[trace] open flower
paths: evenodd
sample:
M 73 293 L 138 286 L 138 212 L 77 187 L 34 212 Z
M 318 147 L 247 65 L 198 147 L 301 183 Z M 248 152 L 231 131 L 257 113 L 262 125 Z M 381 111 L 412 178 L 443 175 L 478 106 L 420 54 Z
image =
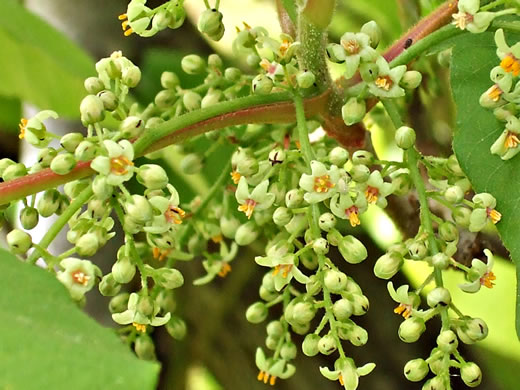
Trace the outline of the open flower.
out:
M 359 382 L 359 377 L 367 375 L 375 368 L 375 363 L 368 363 L 361 367 L 357 368 L 354 362 L 351 358 L 338 358 L 334 364 L 335 370 L 331 370 L 326 367 L 320 367 L 320 373 L 326 378 L 333 381 L 338 380 L 345 390 L 353 390 L 357 389 Z
M 313 160 L 311 163 L 311 174 L 302 174 L 298 184 L 306 191 L 304 198 L 310 204 L 322 202 L 322 201 L 331 197 L 337 192 L 336 186 L 340 177 L 340 170 L 334 165 L 332 165 L 329 171 L 324 164 L 318 161 Z
M 487 30 L 491 22 L 497 15 L 492 12 L 477 12 L 480 8 L 480 0 L 459 0 L 458 5 L 458 12 L 452 15 L 453 21 L 452 23 L 458 28 L 462 30 L 467 30 L 472 33 L 481 33 Z
M 394 309 L 394 313 L 401 315 L 406 319 L 410 317 L 412 313 L 412 311 L 418 307 L 420 303 L 420 299 L 419 295 L 413 292 L 409 292 L 409 285 L 404 285 L 400 286 L 397 290 L 394 289 L 392 281 L 387 284 L 388 292 L 392 299 L 400 305 Z
M 333 214 L 342 219 L 348 219 L 352 227 L 360 225 L 359 215 L 366 211 L 367 207 L 367 201 L 364 195 L 358 193 L 353 197 L 349 194 L 336 194 L 331 200 L 330 207 Z
M 232 242 L 230 249 L 224 241 L 220 241 L 220 249 L 219 253 L 210 253 L 212 254 L 205 253 L 206 260 L 203 261 L 203 266 L 207 273 L 207 275 L 197 279 L 192 283 L 195 285 L 202 285 L 211 282 L 216 276 L 225 277 L 231 270 L 229 263 L 235 259 L 238 249 L 236 242 Z
M 357 33 L 347 32 L 342 36 L 340 41 L 341 45 L 345 51 L 345 60 L 346 70 L 344 76 L 348 79 L 352 77 L 356 72 L 361 61 L 367 62 L 374 61 L 377 57 L 377 51 L 370 46 L 370 37 L 364 33 Z
M 393 187 L 391 183 L 384 182 L 380 172 L 378 171 L 373 171 L 370 175 L 369 179 L 365 183 L 361 184 L 360 188 L 362 192 L 364 192 L 366 199 L 369 204 L 374 204 L 381 208 L 385 208 L 387 206 L 387 202 L 386 197 L 392 193 Z
M 484 252 L 487 258 L 487 264 L 479 259 L 473 259 L 471 267 L 467 275 L 469 282 L 459 285 L 462 290 L 469 293 L 474 293 L 480 290 L 481 286 L 484 286 L 491 289 L 494 285 L 493 281 L 497 278 L 492 271 L 493 266 L 494 262 L 494 257 L 492 253 L 487 249 L 485 249 Z
M 249 220 L 252 214 L 255 209 L 262 210 L 269 208 L 273 203 L 275 199 L 275 195 L 268 192 L 269 181 L 265 180 L 255 187 L 251 193 L 249 193 L 247 181 L 245 177 L 241 177 L 235 194 L 237 200 L 240 205 L 237 210 L 244 212 Z
M 161 326 L 167 323 L 170 319 L 171 316 L 169 312 L 163 317 L 158 317 L 157 315 L 160 310 L 160 306 L 156 304 L 153 305 L 152 314 L 148 316 L 141 313 L 138 309 L 138 305 L 140 298 L 137 293 L 132 293 L 129 298 L 127 310 L 121 313 L 116 313 L 112 314 L 112 317 L 115 322 L 122 325 L 132 324 L 139 332 L 146 332 L 146 325 L 157 326 Z
M 134 173 L 134 163 L 133 165 L 134 152 L 132 144 L 126 140 L 119 141 L 119 143 L 110 140 L 106 140 L 102 142 L 106 149 L 108 156 L 98 156 L 91 162 L 91 168 L 106 177 L 106 183 L 113 186 L 117 186 L 130 179 Z
M 517 92 L 509 93 L 511 89 L 513 80 L 512 74 L 507 72 L 500 66 L 497 66 L 491 70 L 490 78 L 495 83 L 486 91 L 481 96 L 479 102 L 484 108 L 494 108 L 506 104 L 506 100 L 513 99 L 517 96 Z
M 283 379 L 287 379 L 292 376 L 295 372 L 295 366 L 289 363 L 284 359 L 279 358 L 277 359 L 270 358 L 266 358 L 265 354 L 261 348 L 257 348 L 255 358 L 255 362 L 259 370 L 260 370 L 257 379 L 264 382 L 265 384 L 269 383 L 272 387 L 275 385 L 277 378 Z
M 376 61 L 379 70 L 378 77 L 372 82 L 368 83 L 369 90 L 374 96 L 382 98 L 395 98 L 405 96 L 405 90 L 398 85 L 407 69 L 406 65 L 402 65 L 391 68 L 385 58 L 381 56 Z
M 147 232 L 155 234 L 160 234 L 169 230 L 173 227 L 182 223 L 182 221 L 185 215 L 185 211 L 178 207 L 179 205 L 179 196 L 177 190 L 169 183 L 167 187 L 171 194 L 170 199 L 162 196 L 153 196 L 149 201 L 154 209 L 159 214 L 154 216 L 151 223 L 143 229 Z
M 499 137 L 493 144 L 490 149 L 492 154 L 497 154 L 503 160 L 508 160 L 514 157 L 520 150 L 519 146 L 520 144 L 520 120 L 514 116 L 510 116 L 508 119 L 504 130 Z
M 49 110 L 44 110 L 36 114 L 36 115 L 29 119 L 22 118 L 19 125 L 20 132 L 19 133 L 19 138 L 24 139 L 30 144 L 39 148 L 45 148 L 52 139 L 52 135 L 46 131 L 46 127 L 42 121 L 48 118 L 58 118 L 58 114 L 56 112 Z
M 68 257 L 61 261 L 60 266 L 65 270 L 57 272 L 57 279 L 66 286 L 70 293 L 71 297 L 75 300 L 81 300 L 86 292 L 90 291 L 96 282 L 96 277 L 101 277 L 102 275 L 101 270 L 95 265 L 91 261 Z
M 473 197 L 474 206 L 474 210 L 470 213 L 470 220 L 469 231 L 473 232 L 477 232 L 483 229 L 490 220 L 493 224 L 497 224 L 501 220 L 502 214 L 495 209 L 496 205 L 496 200 L 491 194 L 487 193 L 480 193 Z
M 504 32 L 502 29 L 498 29 L 495 34 L 495 40 L 497 47 L 497 55 L 501 60 L 500 66 L 507 72 L 512 73 L 516 78 L 520 73 L 520 42 L 518 42 L 511 47 L 508 46 L 505 40 Z
M 269 49 L 272 53 L 277 62 L 288 63 L 295 55 L 297 51 L 301 46 L 301 42 L 294 42 L 293 38 L 289 34 L 282 33 L 280 36 L 280 40 L 273 39 L 267 35 L 261 35 L 256 38 L 256 40 L 260 47 L 264 48 Z

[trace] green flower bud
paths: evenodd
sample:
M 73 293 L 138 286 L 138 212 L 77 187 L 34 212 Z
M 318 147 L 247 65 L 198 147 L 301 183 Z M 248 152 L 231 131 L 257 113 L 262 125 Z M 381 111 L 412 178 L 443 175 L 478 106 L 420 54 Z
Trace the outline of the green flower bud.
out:
M 228 81 L 235 83 L 239 81 L 242 75 L 241 71 L 237 68 L 231 67 L 230 68 L 226 68 L 224 72 L 224 78 Z
M 310 323 L 316 314 L 316 310 L 311 302 L 296 302 L 292 307 L 291 311 L 289 307 L 286 311 L 286 316 L 289 323 L 298 325 L 302 325 Z
M 304 199 L 304 192 L 300 189 L 291 189 L 291 190 L 287 192 L 285 198 L 285 202 L 287 206 L 289 209 L 301 207 L 303 205 Z
M 168 289 L 173 289 L 178 288 L 184 284 L 184 279 L 182 273 L 176 269 L 170 268 L 161 268 L 155 270 L 155 274 L 154 279 L 157 284 L 162 287 Z
M 473 189 L 472 188 L 471 182 L 466 178 L 465 177 L 460 179 L 455 182 L 455 186 L 461 188 L 462 192 L 465 193 L 466 193 Z
M 446 68 L 449 68 L 451 63 L 451 54 L 452 50 L 451 49 L 447 49 L 438 53 L 437 57 L 437 61 L 438 61 L 440 65 Z
M 329 249 L 329 244 L 327 240 L 323 238 L 319 238 L 315 240 L 314 240 L 312 244 L 312 247 L 314 251 L 317 255 L 325 255 L 328 253 Z
M 367 250 L 360 240 L 351 235 L 342 238 L 339 242 L 338 248 L 340 252 L 343 257 L 348 263 L 355 264 L 361 263 L 363 261 L 369 256 Z
M 26 175 L 27 173 L 27 169 L 24 164 L 20 163 L 13 163 L 15 164 L 8 165 L 3 171 L 2 177 L 4 181 L 9 181 Z
M 406 150 L 414 146 L 416 138 L 415 131 L 411 128 L 407 126 L 402 126 L 395 132 L 395 141 L 398 147 L 402 149 Z
M 320 336 L 316 334 L 310 334 L 306 335 L 302 343 L 302 351 L 306 356 L 311 357 L 317 355 L 320 351 L 318 345 L 320 340 Z
M 343 272 L 331 269 L 325 271 L 324 278 L 324 283 L 325 287 L 333 293 L 338 293 L 342 292 L 345 288 L 347 284 L 347 276 Z
M 96 176 L 93 181 L 92 186 L 93 192 L 96 198 L 103 200 L 107 199 L 112 195 L 113 191 L 113 187 L 107 183 L 106 177 L 100 176 Z
M 27 230 L 31 230 L 32 229 L 38 224 L 39 218 L 39 214 L 36 208 L 32 207 L 26 207 L 20 211 L 20 222 L 23 228 Z
M 453 204 L 457 204 L 462 202 L 464 198 L 464 192 L 461 187 L 457 186 L 450 186 L 445 190 L 444 195 L 445 199 L 449 202 Z
M 398 196 L 402 196 L 407 194 L 410 192 L 412 183 L 411 180 L 410 175 L 407 173 L 400 173 L 392 179 L 393 191 L 394 194 Z
M 468 208 L 463 206 L 459 206 L 461 207 L 457 207 L 453 212 L 452 210 L 452 216 L 454 220 L 457 224 L 458 225 L 465 228 L 468 228 L 470 223 L 471 210 Z
M 441 287 L 437 287 L 428 293 L 427 298 L 427 305 L 433 308 L 439 305 L 444 306 L 448 306 L 451 302 L 451 295 L 448 289 Z
M 60 142 L 61 146 L 68 152 L 70 153 L 74 153 L 77 147 L 84 138 L 82 134 L 80 133 L 69 133 L 61 137 Z
M 54 189 L 50 189 L 45 191 L 43 195 L 38 201 L 37 207 L 40 215 L 45 218 L 50 216 L 54 214 L 58 210 L 60 203 L 60 192 Z
M 14 161 L 8 158 L 4 158 L 0 159 L 0 176 L 3 176 L 5 169 L 6 169 L 10 166 L 16 164 Z M 43 149 L 40 153 L 42 153 L 42 152 L 47 149 Z
M 215 9 L 207 9 L 202 12 L 199 18 L 197 26 L 200 32 L 207 35 L 211 39 L 217 41 L 221 39 L 223 35 L 225 30 L 222 21 L 223 17 L 222 13 Z
M 295 344 L 291 342 L 287 342 L 282 345 L 282 347 L 280 353 L 281 358 L 287 360 L 292 360 L 296 357 L 297 353 L 297 349 Z
M 107 90 L 104 90 L 100 92 L 96 95 L 99 97 L 103 103 L 105 110 L 112 112 L 116 110 L 119 104 L 119 101 L 115 94 L 111 91 Z
M 369 301 L 368 299 L 365 295 L 355 294 L 354 293 L 352 302 L 353 306 L 353 314 L 357 316 L 365 315 L 368 312 L 369 308 Z
M 337 146 L 330 151 L 328 155 L 329 160 L 331 164 L 341 167 L 345 164 L 349 157 L 349 153 L 345 148 L 338 146 Z
M 459 176 L 464 176 L 464 174 L 461 168 L 455 155 L 453 153 L 448 159 L 448 163 L 447 165 L 448 169 L 456 175 Z
M 380 257 L 376 262 L 374 268 L 374 274 L 379 278 L 388 280 L 394 276 L 400 269 L 404 261 L 402 256 L 398 253 L 394 252 L 390 252 Z
M 450 263 L 449 262 L 449 257 L 445 254 L 441 252 L 442 253 L 438 253 L 432 257 L 431 262 L 433 266 L 437 269 L 443 270 L 447 269 Z
M 253 53 L 247 55 L 246 60 L 247 65 L 254 68 L 258 66 L 258 65 L 261 60 L 259 56 Z
M 121 285 L 116 282 L 112 274 L 110 273 L 104 276 L 101 280 L 99 284 L 99 289 L 100 293 L 104 296 L 114 296 L 119 293 L 120 289 L 121 289 Z
M 138 168 L 138 171 L 136 177 L 138 182 L 150 190 L 156 190 L 163 189 L 168 184 L 169 180 L 166 172 L 160 165 L 152 164 L 144 164 Z
M 223 95 L 222 91 L 215 89 L 210 89 L 206 95 L 202 99 L 201 104 L 201 108 L 206 108 L 214 105 L 218 103 L 222 97 Z
M 412 70 L 410 71 L 406 71 L 403 76 L 399 83 L 399 85 L 406 89 L 411 90 L 415 89 L 416 88 L 421 84 L 422 80 L 422 75 L 421 73 L 417 71 Z
M 202 100 L 201 96 L 199 94 L 192 91 L 187 91 L 183 96 L 183 103 L 185 108 L 189 111 L 193 111 L 201 108 L 201 104 Z
M 415 260 L 421 260 L 425 258 L 428 253 L 428 249 L 425 242 L 424 241 L 420 241 L 412 240 L 407 247 L 411 258 Z
M 124 284 L 128 283 L 134 278 L 136 271 L 136 267 L 128 256 L 121 256 L 114 264 L 112 267 L 112 274 L 114 279 L 117 283 Z
M 271 91 L 273 87 L 273 82 L 270 78 L 265 75 L 261 74 L 258 74 L 252 81 L 252 89 L 253 93 L 258 94 L 269 94 Z
M 333 336 L 329 334 L 326 335 L 322 337 L 321 337 L 318 343 L 318 351 L 324 355 L 329 355 L 333 353 L 337 348 L 335 340 Z
M 173 72 L 170 72 L 166 71 L 161 74 L 161 80 L 160 78 L 161 86 L 165 89 L 175 90 L 177 86 L 181 85 L 180 84 L 180 81 L 178 76 Z
M 361 121 L 364 117 L 366 113 L 366 105 L 365 100 L 359 100 L 355 97 L 351 97 L 342 108 L 342 117 L 346 125 L 352 125 Z
M 204 73 L 206 66 L 205 62 L 200 56 L 193 54 L 184 57 L 181 61 L 181 66 L 183 71 L 188 74 L 194 75 Z
M 276 320 L 275 321 L 271 321 L 266 327 L 266 331 L 268 335 L 273 337 L 275 338 L 279 338 L 284 334 L 284 330 L 282 325 L 280 321 Z
M 156 106 L 160 109 L 164 110 L 168 109 L 173 106 L 177 99 L 177 96 L 175 90 L 171 89 L 167 89 L 159 92 L 155 97 L 154 101 Z
M 447 389 L 443 378 L 439 376 L 436 376 L 429 380 L 423 385 L 422 390 L 445 390 Z
M 348 299 L 343 298 L 338 300 L 333 304 L 333 311 L 334 315 L 338 321 L 344 321 L 348 320 L 353 313 L 354 309 L 353 305 L 352 304 Z
M 423 380 L 429 372 L 429 368 L 428 365 L 424 359 L 418 358 L 407 362 L 404 368 L 404 374 L 408 381 L 417 382 Z
M 80 105 L 81 121 L 86 125 L 94 124 L 103 120 L 105 116 L 104 106 L 102 100 L 98 96 L 94 95 L 87 95 L 82 101 Z
M 278 345 L 279 339 L 271 336 L 268 336 L 265 341 L 265 344 L 267 348 L 274 351 L 277 347 Z
M 335 227 L 336 223 L 336 219 L 334 215 L 331 213 L 326 212 L 328 213 L 325 213 L 320 216 L 318 221 L 320 229 L 324 231 L 328 232 Z
M 426 329 L 425 323 L 423 319 L 414 317 L 410 317 L 401 323 L 398 333 L 400 339 L 404 342 L 408 343 L 412 343 L 417 341 L 421 335 Z
M 450 354 L 456 351 L 458 346 L 458 340 L 456 334 L 450 330 L 446 330 L 441 332 L 437 338 L 437 344 L 440 350 L 446 353 Z
M 299 87 L 304 89 L 309 88 L 314 84 L 316 79 L 314 74 L 310 71 L 306 70 L 308 71 L 300 71 L 296 76 L 296 81 Z
M 168 290 L 162 289 L 157 296 L 155 300 L 156 307 L 160 307 L 164 312 L 171 312 L 175 311 L 177 306 L 176 301 L 172 292 Z
M 259 288 L 259 297 L 267 302 L 269 302 L 277 298 L 280 295 L 273 289 L 274 290 L 270 290 L 266 289 L 263 285 Z
M 472 362 L 468 362 L 463 364 L 460 369 L 461 377 L 464 383 L 469 387 L 476 387 L 481 384 L 482 378 L 482 373 L 478 365 Z
M 98 147 L 93 143 L 91 141 L 87 141 L 85 140 L 80 143 L 76 148 L 74 154 L 75 159 L 78 161 L 90 161 L 96 156 Z
M 183 173 L 189 175 L 197 174 L 202 170 L 203 166 L 203 160 L 197 153 L 192 153 L 185 156 L 181 161 L 180 168 Z
M 472 318 L 467 320 L 464 326 L 460 330 L 461 330 L 459 334 L 459 329 L 457 327 L 457 332 L 462 341 L 466 343 L 466 344 L 470 344 L 470 342 L 466 342 L 462 337 L 460 337 L 462 332 L 466 336 L 465 339 L 474 342 L 480 341 L 486 338 L 488 334 L 488 328 L 486 323 L 482 319 L 478 318 Z
M 279 148 L 274 148 L 269 154 L 268 159 L 272 166 L 283 163 L 285 159 L 286 155 L 285 151 L 283 149 Z
M 84 80 L 84 86 L 88 94 L 95 95 L 105 89 L 105 86 L 101 79 L 97 77 L 90 77 Z
M 64 175 L 70 172 L 76 165 L 76 160 L 73 153 L 63 153 L 57 155 L 52 161 L 50 165 L 51 170 L 55 173 L 59 175 Z
M 152 211 L 152 207 L 149 202 L 147 198 L 141 195 L 131 195 L 131 201 L 125 202 L 125 207 L 126 215 L 133 220 L 138 223 L 143 224 L 151 220 L 153 212 Z
M 380 41 L 382 36 L 382 32 L 381 29 L 376 22 L 372 20 L 364 24 L 361 28 L 360 32 L 364 33 L 370 37 L 370 46 L 375 49 L 378 45 Z
M 377 78 L 379 74 L 379 69 L 377 64 L 370 62 L 368 63 L 362 63 L 359 68 L 361 77 L 362 77 L 363 81 L 368 82 L 366 83 L 374 82 Z
M 330 61 L 336 63 L 340 63 L 344 62 L 346 58 L 346 54 L 345 50 L 342 45 L 334 43 L 329 43 L 326 48 L 326 53 Z
M 273 215 L 273 219 L 274 223 L 278 226 L 284 226 L 288 224 L 293 216 L 293 213 L 288 209 L 284 207 L 279 207 L 274 211 Z
M 134 346 L 134 350 L 138 358 L 144 360 L 155 360 L 156 358 L 155 351 L 155 347 L 153 342 L 151 338 L 146 334 L 138 336 L 135 342 Z
M 155 307 L 154 301 L 153 300 L 150 296 L 146 295 L 141 295 L 143 296 L 139 296 L 136 311 L 145 316 L 149 316 L 153 315 Z
M 80 256 L 88 256 L 86 257 L 92 256 L 96 253 L 100 246 L 99 239 L 97 235 L 93 233 L 87 233 L 78 238 L 76 242 L 76 250 Z
M 456 226 L 453 222 L 447 221 L 441 224 L 438 229 L 439 235 L 442 240 L 449 242 L 456 241 L 459 237 L 459 232 Z
M 129 66 L 124 68 L 122 72 L 122 77 L 121 79 L 123 83 L 124 84 L 130 88 L 135 88 L 139 83 L 141 79 L 141 72 L 139 68 L 137 66 L 133 65 L 134 66 Z
M 295 214 L 291 219 L 289 223 L 285 226 L 286 231 L 290 234 L 294 234 L 298 233 L 302 231 L 308 227 L 308 221 L 304 214 Z
M 184 339 L 187 333 L 187 327 L 185 322 L 180 318 L 176 316 L 172 316 L 169 321 L 166 325 L 166 329 L 170 335 L 170 336 L 176 340 L 180 340 Z
M 247 321 L 251 323 L 256 324 L 263 322 L 267 317 L 268 313 L 268 310 L 266 306 L 263 302 L 255 302 L 255 303 L 249 306 L 246 312 L 246 317 Z
M 317 294 L 321 291 L 321 284 L 319 280 L 316 276 L 317 275 L 310 275 L 309 280 L 306 284 L 306 290 L 309 295 L 313 296 Z
M 370 169 L 365 165 L 361 164 L 357 164 L 352 167 L 350 173 L 352 177 L 353 180 L 359 183 L 363 183 L 367 181 L 370 176 Z
M 240 226 L 240 221 L 232 216 L 229 216 L 223 215 L 220 219 L 219 223 L 221 231 L 224 237 L 232 239 L 234 239 L 237 230 Z
M 115 313 L 120 313 L 126 310 L 128 305 L 129 296 L 130 294 L 126 292 L 117 295 L 112 298 L 109 303 L 109 310 L 112 314 Z
M 352 329 L 348 331 L 347 335 L 347 339 L 355 346 L 361 346 L 365 345 L 368 341 L 368 332 L 363 328 L 359 326 L 355 325 Z
M 27 233 L 23 231 L 18 229 L 14 229 L 6 235 L 6 240 L 10 251 L 15 254 L 24 254 L 31 248 L 32 244 L 32 240 L 31 236 Z
M 258 237 L 259 231 L 256 225 L 253 221 L 249 221 L 238 228 L 235 235 L 235 239 L 236 243 L 240 246 L 246 246 L 250 244 L 255 241 Z
M 367 151 L 361 150 L 357 150 L 352 156 L 352 161 L 354 165 L 362 164 L 368 166 L 372 165 L 374 161 L 374 157 L 372 153 Z

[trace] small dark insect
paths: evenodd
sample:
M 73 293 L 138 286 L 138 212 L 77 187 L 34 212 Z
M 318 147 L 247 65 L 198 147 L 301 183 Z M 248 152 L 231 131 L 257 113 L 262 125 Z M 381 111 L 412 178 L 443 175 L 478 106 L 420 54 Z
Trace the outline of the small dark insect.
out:
M 404 45 L 404 49 L 406 49 L 410 47 L 412 45 L 413 41 L 411 38 L 409 38 L 405 41 Z

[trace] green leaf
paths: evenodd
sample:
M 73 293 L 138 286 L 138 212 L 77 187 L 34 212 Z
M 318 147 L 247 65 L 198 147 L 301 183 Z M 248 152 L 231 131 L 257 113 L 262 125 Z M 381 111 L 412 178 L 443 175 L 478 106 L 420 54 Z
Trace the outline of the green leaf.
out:
M 105 389 L 138 390 L 155 389 L 159 368 L 159 364 L 138 360 L 121 341 L 112 330 L 102 327 L 80 310 L 72 301 L 65 287 L 49 272 L 22 262 L 5 250 L 0 249 L 0 305 L 2 313 L 0 325 L 0 361 L 2 365 L 0 372 L 0 388 L 13 390 L 70 389 Z
M 9 98 L 4 96 L 0 96 L 0 128 L 4 131 L 11 133 L 19 133 L 18 123 L 20 122 L 21 114 L 21 103 L 19 99 L 13 98 Z
M 71 41 L 62 34 L 33 14 L 28 11 L 16 0 L 1 0 L 0 5 L 0 46 L 2 50 L 0 57 L 0 72 L 2 79 L 0 86 L 0 94 L 18 98 L 32 103 L 42 109 L 51 109 L 56 111 L 62 116 L 72 118 L 79 117 L 79 104 L 85 93 L 83 86 L 83 79 L 95 73 L 93 60 Z
M 457 127 L 453 146 L 459 162 L 477 192 L 488 192 L 494 195 L 497 200 L 497 210 L 502 213 L 502 219 L 496 226 L 504 243 L 517 267 L 517 273 L 520 281 L 520 226 L 520 158 L 503 161 L 496 155 L 490 154 L 490 148 L 504 129 L 504 124 L 496 120 L 491 110 L 482 108 L 479 104 L 479 96 L 492 85 L 489 76 L 491 69 L 499 64 L 493 34 L 488 32 L 476 35 L 466 33 L 456 40 L 452 55 L 451 80 L 452 91 L 457 109 Z M 517 296 L 516 332 L 520 336 L 520 295 Z M 510 43 L 520 41 L 520 34 L 505 33 Z

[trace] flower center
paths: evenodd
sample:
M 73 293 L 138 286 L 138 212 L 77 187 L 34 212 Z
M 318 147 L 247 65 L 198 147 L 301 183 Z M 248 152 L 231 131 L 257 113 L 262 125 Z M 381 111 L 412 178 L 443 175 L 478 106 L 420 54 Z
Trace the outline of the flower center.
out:
M 284 57 L 291 44 L 289 40 L 283 40 L 280 46 L 279 50 L 281 57 Z
M 146 331 L 146 325 L 137 323 L 134 322 L 134 323 L 131 324 L 136 328 L 136 330 L 139 332 L 145 333 Z
M 224 278 L 232 269 L 228 262 L 223 262 L 220 271 L 218 272 L 218 276 Z
M 23 118 L 22 118 L 19 125 L 20 132 L 19 133 L 19 139 L 23 139 L 25 136 L 26 128 L 28 121 L 27 119 Z
M 250 219 L 255 207 L 257 204 L 257 202 L 252 199 L 247 199 L 244 204 L 239 206 L 238 209 L 240 211 L 244 212 L 246 216 Z
M 393 82 L 391 78 L 387 75 L 386 76 L 382 76 L 378 77 L 375 81 L 375 84 L 377 87 L 386 91 L 389 91 L 393 84 Z
M 497 84 L 494 85 L 488 89 L 487 94 L 490 99 L 494 102 L 497 102 L 500 98 L 500 97 L 503 92 Z
M 520 62 L 513 54 L 509 53 L 502 60 L 500 64 L 500 65 L 505 71 L 509 73 L 513 73 L 514 76 L 518 76 L 520 73 Z
M 327 191 L 332 188 L 336 185 L 330 181 L 330 176 L 328 175 L 323 175 L 314 178 L 314 191 L 319 192 L 317 193 L 329 192 Z
M 122 156 L 117 157 L 110 160 L 110 169 L 113 174 L 120 176 L 124 175 L 128 173 L 128 167 L 134 165 L 132 161 L 129 160 L 129 159 L 122 155 Z
M 411 316 L 412 306 L 413 305 L 401 303 L 394 309 L 394 313 L 401 315 L 406 319 L 407 319 Z
M 88 283 L 90 279 L 90 276 L 86 274 L 82 271 L 81 270 L 77 270 L 73 272 L 72 272 L 71 276 L 74 282 L 81 285 L 86 286 Z
M 275 276 L 281 271 L 282 271 L 282 277 L 285 278 L 287 277 L 292 269 L 293 265 L 291 264 L 282 264 L 284 265 L 279 265 L 275 266 L 273 273 L 274 277 Z
M 463 12 L 458 12 L 460 13 L 453 14 L 452 16 L 454 20 L 453 23 L 456 27 L 464 31 L 466 27 L 469 23 L 473 22 L 474 18 L 471 14 Z
M 164 215 L 166 219 L 169 223 L 177 224 L 181 224 L 183 219 L 185 215 L 185 211 L 180 208 L 176 207 L 172 205 L 169 205 L 168 209 L 165 211 Z
M 341 386 L 344 386 L 344 381 L 341 373 L 338 378 L 339 381 Z
M 515 148 L 520 144 L 520 140 L 516 134 L 510 131 L 509 131 L 507 135 L 505 140 L 504 145 L 507 148 Z
M 348 53 L 351 55 L 358 54 L 360 50 L 360 46 L 357 40 L 355 39 L 350 39 L 350 40 L 342 42 L 342 45 L 346 51 Z
M 263 381 L 265 385 L 266 384 L 269 382 L 270 385 L 273 386 L 275 385 L 277 377 L 273 375 L 274 376 L 270 376 L 270 374 L 264 371 L 260 371 L 257 377 L 258 381 Z
M 488 208 L 486 210 L 488 216 L 494 224 L 496 224 L 500 221 L 502 216 L 501 213 L 494 209 Z
M 240 173 L 239 173 L 235 170 L 231 172 L 230 175 L 234 184 L 238 184 L 241 177 Z
M 220 243 L 223 239 L 223 238 L 222 234 L 218 234 L 216 235 L 211 237 L 212 242 L 216 244 Z
M 375 187 L 370 186 L 369 185 L 365 191 L 365 195 L 368 203 L 373 203 L 377 202 L 379 193 L 379 189 Z
M 349 220 L 352 227 L 354 227 L 360 225 L 361 223 L 359 219 L 358 213 L 359 211 L 358 207 L 354 206 L 349 207 L 351 208 L 345 209 L 345 213 Z
M 480 284 L 488 288 L 493 288 L 494 284 L 496 284 L 492 281 L 496 280 L 496 277 L 492 271 L 487 271 L 480 279 Z
M 160 261 L 164 261 L 167 257 L 169 254 L 171 250 L 169 249 L 161 249 L 157 247 L 154 247 L 152 250 L 153 258 Z

